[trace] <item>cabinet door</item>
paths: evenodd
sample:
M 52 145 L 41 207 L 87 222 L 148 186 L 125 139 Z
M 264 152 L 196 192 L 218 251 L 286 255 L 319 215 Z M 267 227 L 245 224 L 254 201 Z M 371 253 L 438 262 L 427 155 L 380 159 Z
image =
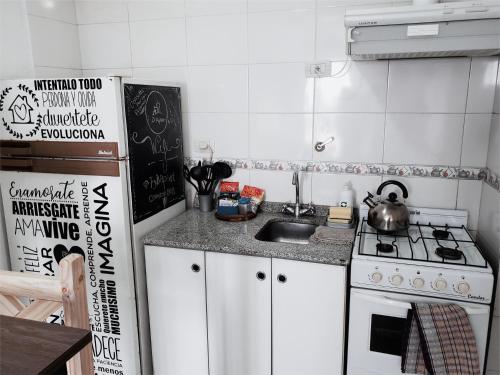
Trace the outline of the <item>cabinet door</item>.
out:
M 343 360 L 346 272 L 345 267 L 276 259 L 272 259 L 273 275 L 272 279 L 273 355 L 273 375 L 302 375 L 307 374 L 322 375 L 343 374 Z
M 271 286 L 270 282 L 271 268 L 271 259 L 216 253 L 206 253 L 207 289 L 207 307 L 210 374 L 219 375 L 271 375 Z
M 204 252 L 198 251 L 147 246 L 145 250 L 147 284 L 154 373 L 160 375 L 208 375 L 207 329 L 206 324 L 205 264 L 204 259 Z

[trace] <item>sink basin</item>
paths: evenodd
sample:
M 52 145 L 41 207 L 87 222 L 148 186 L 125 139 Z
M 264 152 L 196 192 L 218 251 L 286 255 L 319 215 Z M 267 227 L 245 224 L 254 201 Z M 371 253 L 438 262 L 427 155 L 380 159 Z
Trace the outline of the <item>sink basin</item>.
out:
M 309 238 L 315 231 L 317 225 L 308 223 L 284 221 L 268 221 L 258 232 L 255 237 L 257 240 L 269 242 L 279 242 L 299 244 L 309 244 Z

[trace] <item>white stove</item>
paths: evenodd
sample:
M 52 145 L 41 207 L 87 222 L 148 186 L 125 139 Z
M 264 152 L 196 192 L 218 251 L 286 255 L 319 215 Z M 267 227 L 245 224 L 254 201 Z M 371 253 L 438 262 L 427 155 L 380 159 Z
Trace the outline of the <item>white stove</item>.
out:
M 379 290 L 390 290 L 420 295 L 426 295 L 487 304 L 491 302 L 494 281 L 492 270 L 467 229 L 467 211 L 421 208 L 410 208 L 410 226 L 407 231 L 389 234 L 379 232 L 368 225 L 366 219 L 368 208 L 363 206 L 360 211 L 360 217 L 353 254 L 350 285 Z
M 368 206 L 362 206 L 351 263 L 351 278 L 347 375 L 401 375 L 401 343 L 408 313 L 412 302 L 437 303 L 454 303 L 462 307 L 466 312 L 474 332 L 482 370 L 486 353 L 492 295 L 494 283 L 493 272 L 467 229 L 467 211 L 418 208 L 410 208 L 410 228 L 406 231 L 391 234 L 378 232 L 367 224 Z

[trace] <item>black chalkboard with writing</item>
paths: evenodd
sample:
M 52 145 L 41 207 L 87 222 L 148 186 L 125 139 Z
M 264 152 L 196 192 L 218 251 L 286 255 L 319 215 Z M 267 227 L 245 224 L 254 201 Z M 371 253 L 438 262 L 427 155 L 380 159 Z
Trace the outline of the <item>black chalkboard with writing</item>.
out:
M 128 143 L 133 216 L 133 222 L 137 223 L 184 199 L 182 131 L 180 92 L 180 88 L 146 84 L 124 83 L 125 111 Z

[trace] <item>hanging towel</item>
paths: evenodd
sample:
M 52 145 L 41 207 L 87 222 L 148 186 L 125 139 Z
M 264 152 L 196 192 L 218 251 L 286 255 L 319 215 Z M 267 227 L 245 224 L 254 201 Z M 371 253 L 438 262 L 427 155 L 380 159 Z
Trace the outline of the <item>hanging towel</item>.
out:
M 401 369 L 403 373 L 439 375 L 480 375 L 480 363 L 475 341 L 475 337 L 466 312 L 462 307 L 454 304 L 440 304 L 412 303 L 412 309 L 408 311 L 406 331 L 403 337 L 402 360 Z

